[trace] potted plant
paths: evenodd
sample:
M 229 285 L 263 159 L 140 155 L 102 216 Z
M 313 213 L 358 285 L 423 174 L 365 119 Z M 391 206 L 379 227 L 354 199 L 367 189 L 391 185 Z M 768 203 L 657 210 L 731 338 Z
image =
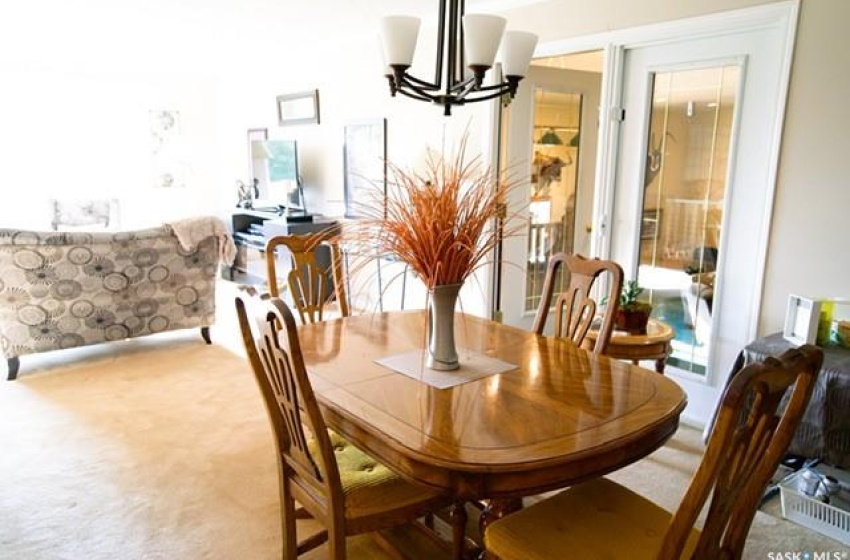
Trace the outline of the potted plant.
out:
M 652 309 L 651 304 L 638 300 L 638 298 L 643 291 L 636 280 L 630 280 L 624 285 L 619 298 L 619 305 L 615 321 L 615 329 L 628 331 L 631 334 L 645 334 L 648 322 Z

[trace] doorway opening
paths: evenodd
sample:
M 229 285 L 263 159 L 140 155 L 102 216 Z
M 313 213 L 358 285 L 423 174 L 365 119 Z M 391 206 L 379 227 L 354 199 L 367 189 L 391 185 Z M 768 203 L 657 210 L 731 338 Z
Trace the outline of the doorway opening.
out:
M 504 161 L 510 175 L 518 176 L 527 186 L 518 198 L 509 202 L 517 209 L 527 209 L 528 227 L 514 239 L 506 240 L 503 260 L 511 265 L 504 269 L 502 299 L 503 321 L 511 325 L 528 328 L 540 301 L 547 264 L 551 256 L 558 252 L 588 254 L 593 216 L 598 118 L 603 52 L 599 51 L 535 59 L 522 85 L 527 95 L 518 96 L 505 111 L 502 132 Z M 556 297 L 565 285 L 563 278 L 556 278 L 555 291 Z M 515 276 L 518 268 L 523 271 L 522 282 Z

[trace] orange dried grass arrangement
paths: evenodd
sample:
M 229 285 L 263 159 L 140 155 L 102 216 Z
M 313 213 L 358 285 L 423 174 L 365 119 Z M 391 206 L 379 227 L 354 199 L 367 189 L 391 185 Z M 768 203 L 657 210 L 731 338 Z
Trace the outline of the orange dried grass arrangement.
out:
M 455 155 L 450 159 L 429 149 L 424 170 L 419 173 L 388 163 L 389 176 L 386 197 L 376 195 L 370 204 L 359 204 L 358 209 L 364 218 L 344 230 L 343 237 L 360 247 L 363 253 L 392 254 L 407 264 L 429 289 L 441 285 L 461 284 L 484 263 L 501 237 L 512 233 L 513 229 L 503 211 L 508 193 L 514 185 L 506 181 L 498 181 L 496 173 L 482 165 L 480 156 L 466 161 L 466 139 L 465 135 Z M 494 222 L 502 210 L 503 228 L 498 228 Z

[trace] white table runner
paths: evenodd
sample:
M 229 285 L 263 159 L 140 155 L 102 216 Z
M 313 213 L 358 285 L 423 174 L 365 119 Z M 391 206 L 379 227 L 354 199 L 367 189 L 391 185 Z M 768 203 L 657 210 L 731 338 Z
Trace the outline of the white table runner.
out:
M 448 388 L 489 376 L 513 370 L 519 366 L 498 359 L 466 350 L 458 349 L 460 368 L 452 371 L 439 371 L 430 369 L 425 366 L 425 349 L 375 360 L 375 362 L 387 368 L 440 389 Z

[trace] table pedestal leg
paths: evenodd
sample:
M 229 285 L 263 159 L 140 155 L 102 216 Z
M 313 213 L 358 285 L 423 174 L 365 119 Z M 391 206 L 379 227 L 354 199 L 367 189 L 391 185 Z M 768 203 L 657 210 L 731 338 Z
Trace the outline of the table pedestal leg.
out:
M 465 548 L 465 534 L 468 516 L 464 502 L 456 502 L 450 508 L 449 512 L 452 529 L 452 556 L 453 560 L 463 560 Z

